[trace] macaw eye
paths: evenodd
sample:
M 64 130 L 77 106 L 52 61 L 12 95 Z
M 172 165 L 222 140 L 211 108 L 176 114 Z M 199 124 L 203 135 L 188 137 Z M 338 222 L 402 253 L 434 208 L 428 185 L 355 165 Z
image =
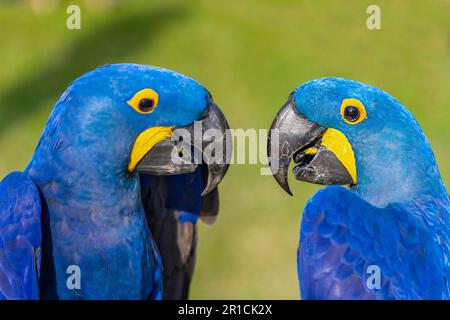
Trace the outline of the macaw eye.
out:
M 140 100 L 139 105 L 139 109 L 143 112 L 148 112 L 152 110 L 154 106 L 154 100 L 152 99 L 144 98 Z
M 147 114 L 152 113 L 157 106 L 159 97 L 157 92 L 151 89 L 143 89 L 137 92 L 127 103 L 140 114 Z
M 360 112 L 359 112 L 358 108 L 357 108 L 353 106 L 349 106 L 345 108 L 344 113 L 344 118 L 349 121 L 352 122 L 354 122 L 358 120 L 360 116 Z
M 346 123 L 354 125 L 359 123 L 366 119 L 367 117 L 366 109 L 360 100 L 352 98 L 348 99 L 344 99 L 341 106 L 341 113 L 342 117 Z

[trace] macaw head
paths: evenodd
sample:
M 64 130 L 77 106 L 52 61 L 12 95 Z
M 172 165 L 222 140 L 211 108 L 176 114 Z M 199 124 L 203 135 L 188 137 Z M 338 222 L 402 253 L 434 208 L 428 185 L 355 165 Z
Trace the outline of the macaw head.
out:
M 288 167 L 292 159 L 297 164 L 293 170 L 295 177 L 299 180 L 325 185 L 337 184 L 349 185 L 363 197 L 375 204 L 383 204 L 395 201 L 406 200 L 418 194 L 446 195 L 430 145 L 418 123 L 413 116 L 399 101 L 380 89 L 356 81 L 338 78 L 324 78 L 305 83 L 295 90 L 275 118 L 269 138 L 269 158 L 274 176 L 278 182 L 287 192 L 291 193 L 287 179 Z M 276 140 L 274 134 L 279 135 Z
M 226 131 L 228 125 L 224 116 L 212 99 L 210 93 L 201 85 L 192 79 L 178 73 L 160 68 L 133 64 L 106 65 L 84 75 L 72 83 L 57 103 L 39 143 L 37 151 L 45 150 L 44 157 L 52 157 L 65 164 L 63 168 L 77 167 L 85 172 L 96 171 L 101 176 L 128 176 L 135 173 L 144 173 L 154 175 L 170 175 L 194 172 L 199 163 L 203 163 L 202 152 L 213 138 L 217 144 L 223 145 L 229 143 Z M 217 161 L 209 161 L 204 167 L 207 173 L 204 194 L 214 189 L 224 176 L 228 166 L 224 155 Z M 194 124 L 198 120 L 196 129 L 194 133 Z

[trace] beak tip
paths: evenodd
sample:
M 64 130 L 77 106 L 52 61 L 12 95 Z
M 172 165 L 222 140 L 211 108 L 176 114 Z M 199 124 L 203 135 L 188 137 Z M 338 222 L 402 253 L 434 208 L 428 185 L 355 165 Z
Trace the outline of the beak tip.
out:
M 288 170 L 287 172 L 288 166 L 284 166 L 275 170 L 271 167 L 273 177 L 274 177 L 280 187 L 287 193 L 291 196 L 293 196 L 293 194 L 291 191 L 288 180 Z
M 206 182 L 203 190 L 201 194 L 201 196 L 205 196 L 207 195 L 215 189 L 217 188 L 217 187 L 223 179 L 227 171 L 229 166 L 228 164 L 224 165 L 220 165 L 214 164 L 216 165 L 204 165 L 203 168 L 203 173 L 206 174 Z
M 293 196 L 293 195 L 292 191 L 291 191 L 289 186 L 287 185 L 285 186 L 281 185 L 281 186 L 285 192 L 291 196 Z

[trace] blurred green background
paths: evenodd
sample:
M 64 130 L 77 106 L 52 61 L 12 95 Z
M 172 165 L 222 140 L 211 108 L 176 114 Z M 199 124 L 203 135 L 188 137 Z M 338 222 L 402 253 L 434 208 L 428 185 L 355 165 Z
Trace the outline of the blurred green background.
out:
M 275 114 L 292 90 L 302 82 L 324 76 L 348 77 L 375 85 L 389 92 L 405 104 L 417 117 L 432 144 L 446 185 L 450 187 L 450 87 L 450 0 L 387 1 L 363 0 L 300 1 L 289 0 L 217 1 L 213 0 L 115 1 L 108 0 L 78 1 L 14 1 L 0 0 L 0 179 L 13 170 L 22 170 L 27 165 L 53 104 L 71 81 L 85 72 L 105 63 L 129 62 L 163 66 L 191 76 L 209 88 L 234 128 L 268 128 Z M 301 208 L 317 187 L 302 183 L 291 181 L 295 197 L 288 197 L 276 184 L 272 177 L 259 175 L 260 165 L 239 165 L 232 167 L 221 185 L 221 213 L 217 224 L 213 228 L 201 226 L 197 267 L 192 289 L 192 298 L 295 299 L 299 297 L 296 273 L 296 251 Z M 66 29 L 66 6 L 79 3 L 82 11 L 82 30 Z M 381 6 L 382 30 L 369 31 L 366 26 L 366 9 L 371 3 Z

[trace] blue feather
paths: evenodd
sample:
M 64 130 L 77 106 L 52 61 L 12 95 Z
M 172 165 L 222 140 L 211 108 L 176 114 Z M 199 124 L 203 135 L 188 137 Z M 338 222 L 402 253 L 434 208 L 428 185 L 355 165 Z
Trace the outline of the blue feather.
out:
M 21 172 L 15 172 L 7 176 L 0 184 L 0 299 L 39 299 L 39 293 L 38 282 L 39 264 L 40 258 L 39 251 L 41 244 L 41 228 L 40 223 L 41 207 L 41 203 L 38 189 L 31 179 Z
M 301 228 L 301 237 L 298 256 L 298 268 L 302 299 L 448 299 L 450 295 L 447 280 L 450 276 L 448 265 L 448 248 L 442 247 L 442 241 L 448 241 L 449 207 L 428 197 L 414 205 L 399 204 L 381 209 L 373 206 L 353 192 L 339 186 L 331 186 L 318 191 L 309 201 L 304 210 Z M 383 286 L 378 289 L 371 289 L 365 284 L 370 274 L 367 269 L 372 264 L 380 267 Z M 324 221 L 328 221 L 345 232 L 330 234 L 328 228 L 319 228 Z M 430 209 L 443 210 L 444 221 L 436 215 L 432 216 L 428 213 Z M 343 202 L 349 204 L 344 212 L 338 204 Z M 311 217 L 318 216 L 322 216 L 322 222 L 312 221 Z M 422 218 L 428 214 L 430 222 Z

